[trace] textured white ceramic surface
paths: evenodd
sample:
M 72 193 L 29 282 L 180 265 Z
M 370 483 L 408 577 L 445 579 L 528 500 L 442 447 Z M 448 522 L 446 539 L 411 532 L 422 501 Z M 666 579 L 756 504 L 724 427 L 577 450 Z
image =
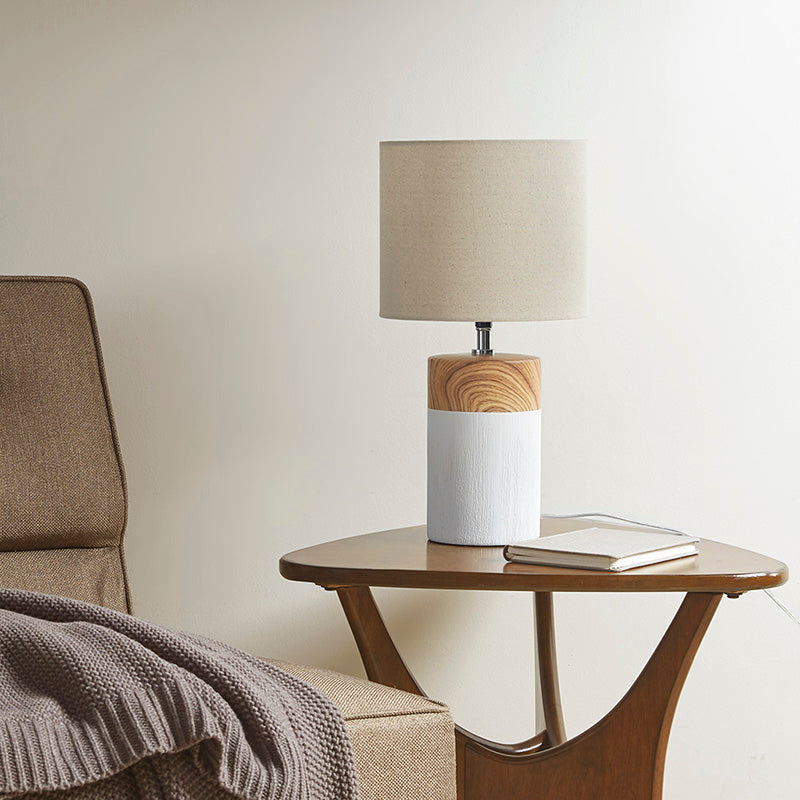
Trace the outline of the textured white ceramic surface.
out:
M 502 545 L 539 536 L 540 513 L 541 411 L 483 413 L 447 411 L 428 409 L 428 498 L 427 525 L 429 539 L 441 543 L 467 545 Z

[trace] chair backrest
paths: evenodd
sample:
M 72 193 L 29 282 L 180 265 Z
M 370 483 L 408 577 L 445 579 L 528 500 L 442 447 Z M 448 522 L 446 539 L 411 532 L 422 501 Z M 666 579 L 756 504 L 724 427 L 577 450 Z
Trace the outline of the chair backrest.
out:
M 122 545 L 127 513 L 125 478 L 107 388 L 91 298 L 85 286 L 73 278 L 0 276 L 0 585 L 62 595 L 130 612 L 131 608 Z

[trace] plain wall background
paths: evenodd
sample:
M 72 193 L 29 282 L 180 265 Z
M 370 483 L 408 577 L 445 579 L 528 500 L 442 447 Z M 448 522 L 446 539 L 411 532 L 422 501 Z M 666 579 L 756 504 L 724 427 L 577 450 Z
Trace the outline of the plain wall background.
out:
M 427 354 L 470 349 L 474 335 L 468 324 L 394 322 L 378 319 L 378 141 L 409 138 L 589 138 L 591 317 L 575 322 L 496 325 L 495 347 L 543 357 L 543 509 L 553 512 L 599 510 L 680 527 L 798 563 L 798 323 L 800 196 L 797 12 L 793 3 L 693 0 L 655 4 L 635 0 L 390 2 L 334 0 L 311 2 L 103 2 L 0 0 L 0 247 L 7 274 L 75 274 L 93 290 L 130 487 L 129 564 L 137 611 L 145 617 L 226 640 L 254 652 L 357 672 L 361 669 L 336 599 L 313 586 L 283 582 L 276 570 L 281 553 L 331 538 L 425 521 L 425 375 Z M 701 648 L 677 711 L 667 762 L 666 798 L 777 799 L 796 793 L 796 728 L 800 706 L 800 630 L 762 593 L 724 601 Z M 524 596 L 380 591 L 384 612 L 423 686 L 452 704 L 458 719 L 481 734 L 510 739 L 532 734 L 530 598 Z M 574 734 L 607 712 L 638 673 L 677 605 L 678 596 L 564 596 L 556 598 L 567 729 Z M 796 580 L 775 594 L 797 612 L 800 594 Z

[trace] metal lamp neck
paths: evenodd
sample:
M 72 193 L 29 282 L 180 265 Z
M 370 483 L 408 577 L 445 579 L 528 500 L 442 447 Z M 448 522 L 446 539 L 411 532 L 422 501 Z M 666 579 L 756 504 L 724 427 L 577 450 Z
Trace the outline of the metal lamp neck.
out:
M 477 337 L 477 347 L 471 351 L 473 355 L 492 355 L 493 351 L 490 344 L 490 335 L 492 322 L 475 322 Z

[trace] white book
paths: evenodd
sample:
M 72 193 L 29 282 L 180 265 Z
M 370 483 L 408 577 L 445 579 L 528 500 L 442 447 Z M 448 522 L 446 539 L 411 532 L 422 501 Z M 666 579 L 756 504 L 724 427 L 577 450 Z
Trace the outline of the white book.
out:
M 507 560 L 519 563 L 610 571 L 620 571 L 679 558 L 696 555 L 698 538 L 679 533 L 601 528 L 593 527 L 524 541 L 505 546 L 503 553 Z

